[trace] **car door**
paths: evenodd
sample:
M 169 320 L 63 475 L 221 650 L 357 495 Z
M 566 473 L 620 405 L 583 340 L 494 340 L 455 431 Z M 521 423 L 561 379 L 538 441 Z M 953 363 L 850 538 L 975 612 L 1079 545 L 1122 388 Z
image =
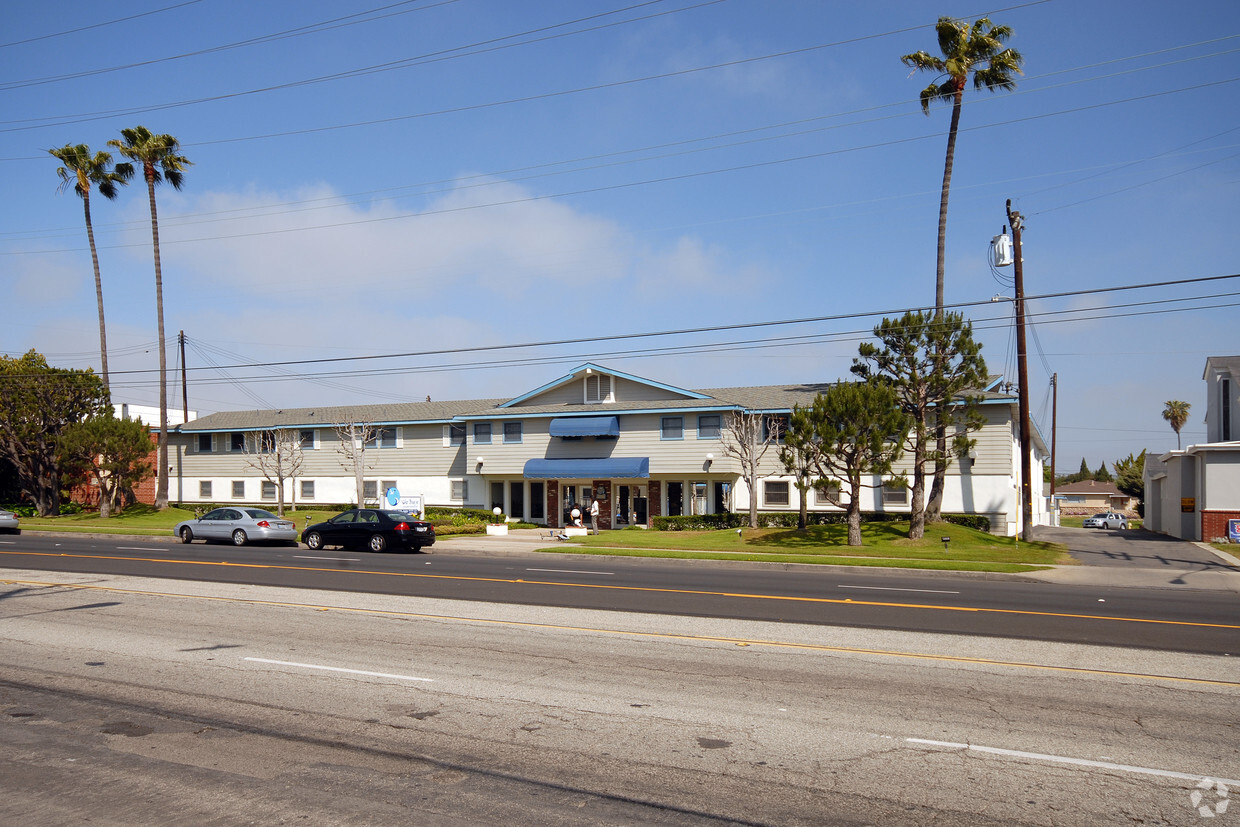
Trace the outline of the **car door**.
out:
M 322 532 L 325 544 L 341 546 L 351 545 L 356 534 L 357 527 L 355 523 L 357 515 L 357 510 L 350 510 L 330 519 L 324 527 Z
M 379 514 L 373 510 L 367 509 L 358 512 L 353 544 L 357 546 L 364 546 L 369 542 L 372 535 L 382 530 Z
M 215 509 L 202 516 L 193 529 L 195 536 L 205 540 L 221 540 L 221 524 L 223 520 L 225 509 Z

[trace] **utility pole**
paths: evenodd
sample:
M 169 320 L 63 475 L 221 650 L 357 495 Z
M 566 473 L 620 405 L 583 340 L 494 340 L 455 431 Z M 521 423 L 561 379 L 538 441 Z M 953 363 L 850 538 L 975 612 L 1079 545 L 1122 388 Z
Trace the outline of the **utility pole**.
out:
M 1053 500 L 1055 493 L 1055 479 L 1056 475 L 1055 470 L 1057 435 L 1057 373 L 1054 373 L 1051 378 L 1052 392 L 1052 422 L 1051 467 L 1050 496 Z
M 1031 468 L 1031 450 L 1032 444 L 1028 396 L 1029 392 L 1026 345 L 1022 250 L 1022 215 L 1011 210 L 1011 199 L 1006 202 L 1007 219 L 1013 234 L 1013 255 L 1017 334 L 1017 350 L 1018 364 L 1021 467 L 1022 537 L 1027 542 L 1033 539 L 1033 514 Z
M 181 330 L 178 337 L 179 341 L 182 376 L 183 416 L 183 424 L 188 422 L 187 380 L 186 375 L 185 350 L 185 338 L 184 331 Z

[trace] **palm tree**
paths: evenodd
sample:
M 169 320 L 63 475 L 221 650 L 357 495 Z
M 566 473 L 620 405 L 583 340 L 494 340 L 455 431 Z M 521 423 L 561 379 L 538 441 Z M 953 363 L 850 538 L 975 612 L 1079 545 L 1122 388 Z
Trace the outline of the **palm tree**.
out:
M 921 51 L 901 56 L 901 62 L 914 69 L 934 72 L 939 76 L 920 93 L 922 110 L 929 116 L 931 103 L 951 101 L 952 107 L 940 201 L 936 273 L 936 321 L 943 317 L 947 212 L 957 136 L 965 86 L 971 74 L 975 89 L 1008 90 L 1015 87 L 1014 74 L 1021 74 L 1022 55 L 1013 48 L 1003 48 L 1003 43 L 1013 35 L 1010 27 L 993 25 L 988 18 L 982 18 L 971 24 L 945 16 L 940 17 L 935 27 L 941 57 Z M 945 412 L 950 408 L 951 399 L 939 399 L 935 429 L 936 459 L 926 517 L 931 522 L 939 520 L 945 481 L 947 448 Z
M 110 140 L 108 144 L 118 150 L 121 155 L 142 167 L 148 190 L 152 229 L 155 275 L 159 358 L 160 402 L 160 431 L 158 443 L 159 462 L 154 507 L 158 509 L 166 508 L 168 503 L 168 431 L 165 336 L 162 297 L 162 279 L 155 191 L 155 186 L 165 180 L 177 190 L 182 189 L 184 168 L 193 164 L 178 153 L 179 141 L 169 134 L 153 134 L 143 125 L 121 130 L 123 140 Z M 133 163 L 117 164 L 117 173 L 133 175 Z
M 1003 43 L 1013 35 L 1010 27 L 993 25 L 988 18 L 980 18 L 971 27 L 965 22 L 942 16 L 935 27 L 942 58 L 920 51 L 902 56 L 900 61 L 916 70 L 932 71 L 946 79 L 937 79 L 921 92 L 920 99 L 923 110 L 928 116 L 934 101 L 952 102 L 952 108 L 940 202 L 936 281 L 936 315 L 942 315 L 944 305 L 945 244 L 948 203 L 956 143 L 964 90 L 968 77 L 972 75 L 975 89 L 1009 90 L 1015 87 L 1014 74 L 1021 74 L 1022 55 L 1013 48 L 1003 48 Z
M 1181 449 L 1180 432 L 1189 417 L 1190 403 L 1182 401 L 1171 400 L 1166 402 L 1162 416 L 1171 426 L 1177 435 L 1177 450 Z
M 132 176 L 132 170 L 111 170 L 112 156 L 107 151 L 99 151 L 92 157 L 88 146 L 84 144 L 72 145 L 67 143 L 62 149 L 48 149 L 49 153 L 64 164 L 56 170 L 61 182 L 57 191 L 61 192 L 72 183 L 74 191 L 82 198 L 89 245 L 92 259 L 97 297 L 101 354 L 101 378 L 105 390 L 109 390 L 109 378 L 104 307 L 99 262 L 93 232 L 90 207 L 90 196 L 92 184 L 96 186 L 99 193 L 109 200 L 116 198 L 119 185 L 125 185 Z

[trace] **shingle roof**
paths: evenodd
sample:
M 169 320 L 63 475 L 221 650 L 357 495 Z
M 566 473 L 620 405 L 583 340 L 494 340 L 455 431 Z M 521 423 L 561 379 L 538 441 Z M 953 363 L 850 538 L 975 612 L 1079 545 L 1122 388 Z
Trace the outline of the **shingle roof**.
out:
M 381 425 L 423 422 L 442 422 L 450 420 L 455 416 L 492 408 L 505 400 L 499 399 L 383 404 L 268 410 L 233 411 L 210 414 L 180 427 L 181 432 L 264 429 L 331 426 L 340 423 L 353 423 L 364 422 Z
M 1120 491 L 1114 483 L 1091 480 L 1083 481 L 1056 486 L 1056 494 L 1103 494 L 1115 496 L 1127 496 Z

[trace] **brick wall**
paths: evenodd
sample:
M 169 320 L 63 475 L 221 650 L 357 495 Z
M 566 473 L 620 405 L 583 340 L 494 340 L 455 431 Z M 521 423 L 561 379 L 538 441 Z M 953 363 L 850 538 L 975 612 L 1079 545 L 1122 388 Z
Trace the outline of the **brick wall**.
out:
M 1218 537 L 1224 538 L 1228 536 L 1227 528 L 1229 519 L 1240 519 L 1240 511 L 1203 511 L 1201 515 L 1202 525 L 1202 540 L 1207 543 Z
M 561 507 L 559 501 L 559 490 L 558 481 L 548 481 L 546 485 L 546 512 L 547 525 L 550 527 L 561 527 Z
M 610 480 L 594 480 L 592 484 L 596 497 L 600 488 L 603 490 L 603 496 L 598 498 L 600 508 L 598 524 L 600 528 L 610 528 L 612 525 L 612 512 L 613 508 L 611 486 Z
M 648 487 L 648 521 L 652 522 L 654 517 L 661 516 L 661 481 L 650 481 Z

